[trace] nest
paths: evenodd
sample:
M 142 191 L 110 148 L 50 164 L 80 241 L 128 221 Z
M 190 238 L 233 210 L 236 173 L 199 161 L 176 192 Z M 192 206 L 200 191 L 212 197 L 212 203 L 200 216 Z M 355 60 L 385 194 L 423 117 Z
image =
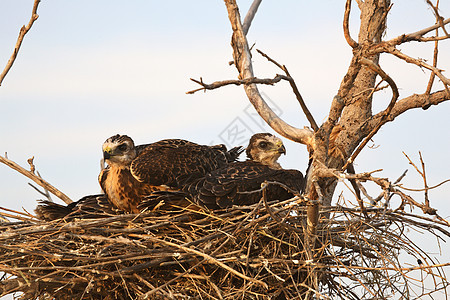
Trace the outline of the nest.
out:
M 92 219 L 65 219 L 48 222 L 32 220 L 0 221 L 0 271 L 5 273 L 0 283 L 0 296 L 19 292 L 22 299 L 275 299 L 336 298 L 349 299 L 386 298 L 393 295 L 417 295 L 410 283 L 416 272 L 426 271 L 435 279 L 431 288 L 419 289 L 419 295 L 446 289 L 447 283 L 440 270 L 429 257 L 405 236 L 405 229 L 409 227 L 447 234 L 435 221 L 376 208 L 366 210 L 363 215 L 360 210 L 341 207 L 329 207 L 321 210 L 319 223 L 315 235 L 308 234 L 305 218 L 307 207 L 302 199 L 295 198 L 284 202 L 261 202 L 255 205 L 211 212 L 206 210 L 187 208 L 103 217 Z M 406 266 L 402 263 L 401 251 L 419 261 L 418 265 Z

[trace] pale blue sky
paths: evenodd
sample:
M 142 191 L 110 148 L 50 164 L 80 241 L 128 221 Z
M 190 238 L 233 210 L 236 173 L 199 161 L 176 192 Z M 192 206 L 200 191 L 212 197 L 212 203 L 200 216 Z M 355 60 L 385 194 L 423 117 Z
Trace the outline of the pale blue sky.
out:
M 221 0 L 187 1 L 64 1 L 49 0 L 40 2 L 39 17 L 25 39 L 17 60 L 0 88 L 0 153 L 8 153 L 9 158 L 24 166 L 28 157 L 35 156 L 35 165 L 44 178 L 75 200 L 85 195 L 100 192 L 97 177 L 100 167 L 101 145 L 106 138 L 117 133 L 128 134 L 139 144 L 166 138 L 183 138 L 204 144 L 223 143 L 227 130 L 235 126 L 250 133 L 270 130 L 259 125 L 241 87 L 232 86 L 209 92 L 186 96 L 187 91 L 198 87 L 188 79 L 202 77 L 206 82 L 236 78 L 236 69 L 228 64 L 231 59 L 230 37 L 231 31 L 225 6 Z M 263 1 L 249 32 L 249 42 L 289 68 L 318 123 L 322 123 L 351 58 L 351 50 L 345 42 L 342 32 L 343 1 L 287 1 Z M 417 161 L 417 152 L 421 150 L 426 162 L 429 182 L 432 186 L 450 177 L 448 129 L 450 125 L 450 103 L 445 103 L 426 111 L 418 110 L 409 112 L 382 128 L 374 139 L 377 149 L 366 148 L 354 164 L 358 172 L 385 169 L 378 176 L 396 178 L 406 169 L 411 169 L 404 183 L 410 187 L 421 187 L 421 181 L 402 154 L 403 150 Z M 0 68 L 3 69 L 12 52 L 20 27 L 29 21 L 33 0 L 0 0 Z M 386 39 L 418 30 L 434 24 L 434 16 L 423 0 L 395 1 L 390 14 Z M 33 210 L 40 195 L 26 185 L 29 180 L 4 165 L 0 165 L 0 205 L 8 208 Z M 382 57 L 381 66 L 397 81 L 402 97 L 425 91 L 428 73 L 388 57 Z M 284 83 L 274 87 L 260 87 L 282 113 L 282 117 L 293 125 L 300 127 L 308 125 L 288 85 Z M 306 147 L 285 140 L 288 155 L 280 160 L 284 167 L 305 170 L 307 163 Z M 430 192 L 432 206 L 444 217 L 450 217 L 448 199 L 450 184 Z M 432 59 L 432 47 L 412 42 L 401 50 L 417 58 Z M 260 77 L 273 77 L 278 70 L 254 53 L 255 73 Z M 450 69 L 450 42 L 445 42 L 441 50 L 441 68 Z M 376 109 L 383 109 L 392 96 L 387 90 L 377 97 Z M 355 38 L 359 19 L 355 3 L 351 23 Z M 441 1 L 442 15 L 450 17 L 450 1 Z M 243 16 L 251 1 L 238 1 Z M 346 188 L 340 185 L 336 195 Z

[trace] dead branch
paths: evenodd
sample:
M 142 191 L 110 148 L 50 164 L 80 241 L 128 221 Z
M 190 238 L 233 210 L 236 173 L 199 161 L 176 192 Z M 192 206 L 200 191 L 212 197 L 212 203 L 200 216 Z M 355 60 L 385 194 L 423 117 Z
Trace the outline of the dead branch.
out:
M 343 25 L 344 35 L 347 42 L 352 48 L 356 48 L 358 45 L 358 43 L 354 40 L 352 38 L 350 34 L 349 27 L 349 17 L 351 9 L 351 4 L 352 0 L 347 0 L 346 2 L 345 9 Z
M 403 43 L 412 41 L 427 42 L 431 41 L 442 40 L 450 38 L 449 34 L 444 36 L 439 37 L 435 36 L 436 37 L 425 37 L 423 36 L 430 32 L 439 28 L 441 28 L 449 23 L 450 23 L 450 18 L 448 18 L 439 23 L 416 32 L 399 36 L 386 42 L 387 43 L 391 45 L 399 45 Z
M 422 209 L 423 213 L 431 215 L 436 215 L 439 219 L 444 220 L 446 220 L 445 219 L 438 216 L 437 214 L 437 210 L 433 208 L 432 209 L 429 205 L 423 204 L 422 204 L 416 201 L 410 196 L 398 190 L 395 190 L 394 193 L 399 195 L 400 196 L 402 200 L 406 201 L 409 205 Z
M 244 34 L 247 35 L 252 22 L 255 15 L 258 9 L 260 4 L 261 4 L 262 0 L 254 0 L 247 13 L 244 19 L 243 28 Z
M 449 87 L 450 83 L 449 79 L 443 75 L 442 71 L 437 66 L 438 45 L 438 41 L 450 38 L 450 37 L 445 27 L 446 24 L 450 23 L 450 19 L 445 19 L 439 15 L 438 6 L 434 6 L 429 0 L 427 2 L 433 10 L 436 17 L 436 24 L 416 32 L 399 36 L 390 40 L 373 44 L 368 47 L 368 54 L 369 56 L 381 53 L 387 53 L 395 56 L 408 63 L 413 64 L 431 71 L 430 78 L 428 84 L 427 89 L 425 94 L 430 94 L 434 79 L 436 75 L 442 82 L 447 93 L 446 98 L 450 98 L 450 91 Z M 425 42 L 434 41 L 435 45 L 432 65 L 427 64 L 424 60 L 413 58 L 403 53 L 395 47 L 397 46 L 410 41 L 416 41 Z M 432 37 L 423 37 L 434 29 L 436 32 L 436 36 Z M 439 28 L 443 30 L 445 36 L 439 36 L 438 31 Z M 422 107 L 426 109 L 432 104 L 425 102 Z
M 442 29 L 447 36 L 448 34 L 445 28 L 443 23 L 441 22 L 445 19 L 441 16 L 440 17 L 439 8 L 439 0 L 437 0 L 436 5 L 432 5 L 434 4 L 429 0 L 426 0 L 427 4 L 433 9 L 433 12 L 436 18 L 436 24 L 440 24 Z
M 444 90 L 432 93 L 430 95 L 424 94 L 415 94 L 402 99 L 397 101 L 390 113 L 389 116 L 384 118 L 384 123 L 392 121 L 397 117 L 408 110 L 416 108 L 420 108 L 427 105 L 437 105 L 443 102 L 450 100 L 450 93 Z M 369 126 L 372 127 L 377 126 L 375 125 L 380 123 L 380 119 L 385 115 L 381 112 L 373 116 L 373 117 L 369 122 Z
M 434 189 L 435 189 L 444 184 L 450 182 L 450 179 L 447 179 L 433 186 L 419 189 L 409 188 L 406 187 L 402 185 L 398 185 L 400 188 L 409 191 L 418 192 L 431 190 Z
M 285 65 L 281 65 L 266 54 L 261 51 L 262 50 L 257 49 L 257 52 L 261 54 L 261 55 L 284 71 L 296 97 L 302 109 L 310 124 L 312 129 L 316 132 L 319 128 L 312 115 L 306 105 L 306 104 L 301 95 L 294 80 L 290 74 L 286 66 Z
M 289 81 L 303 109 L 314 129 L 318 127 L 305 105 L 303 100 L 294 81 L 290 76 L 285 66 L 279 66 L 288 76 L 277 75 L 272 79 L 258 79 L 253 75 L 250 52 L 246 38 L 246 33 L 241 24 L 239 12 L 235 1 L 225 1 L 229 14 L 230 21 L 233 29 L 233 40 L 232 44 L 234 52 L 234 62 L 240 73 L 239 80 L 233 80 L 217 81 L 211 84 L 205 84 L 201 77 L 200 80 L 190 79 L 203 87 L 201 88 L 189 91 L 186 94 L 191 94 L 203 90 L 210 90 L 231 84 L 238 85 L 243 84 L 250 101 L 261 116 L 266 122 L 270 126 L 277 132 L 288 139 L 305 144 L 312 148 L 314 144 L 311 131 L 306 128 L 302 129 L 296 128 L 286 123 L 276 115 L 263 99 L 258 90 L 256 84 L 267 84 L 272 85 L 282 79 Z M 255 1 L 249 11 L 248 27 L 260 3 L 256 0 Z
M 426 214 L 434 215 L 440 220 L 449 223 L 445 219 L 437 214 L 437 210 L 430 206 L 430 201 L 426 198 L 425 204 L 421 204 L 408 195 L 407 195 L 397 188 L 408 190 L 399 183 L 406 173 L 406 172 L 392 184 L 387 178 L 381 178 L 372 176 L 373 173 L 381 171 L 381 169 L 365 173 L 355 174 L 343 173 L 337 170 L 330 169 L 321 163 L 319 168 L 316 169 L 316 175 L 322 177 L 334 177 L 340 180 L 345 179 L 350 180 L 367 181 L 371 181 L 378 185 L 383 191 L 384 198 L 389 198 L 393 194 L 399 195 L 403 201 L 402 205 L 396 210 L 403 210 L 406 203 L 414 207 L 418 207 Z M 426 181 L 424 177 L 425 189 L 417 190 L 413 191 L 427 191 L 440 185 L 450 180 L 447 180 L 434 187 L 428 187 Z M 423 177 L 425 176 L 424 171 L 420 171 L 414 163 L 407 157 L 409 161 Z M 375 203 L 381 199 L 379 195 L 376 201 L 371 197 L 367 195 L 370 200 Z M 361 212 L 366 215 L 367 210 L 361 206 Z M 320 191 L 320 187 L 316 185 L 316 190 Z M 363 188 L 363 193 L 367 193 Z M 321 195 L 320 193 L 319 198 L 320 200 Z
M 0 156 L 0 162 L 8 166 L 13 169 L 32 180 L 37 184 L 46 190 L 47 190 L 63 201 L 67 204 L 73 203 L 72 202 L 72 200 L 66 195 L 50 184 L 39 176 L 38 176 L 33 172 L 33 168 L 29 171 L 23 168 L 14 162 L 10 160 L 5 157 Z
M 422 170 L 419 170 L 418 166 L 415 164 L 405 152 L 402 152 L 408 160 L 409 162 L 415 169 L 420 175 L 423 179 L 424 183 L 424 188 L 420 189 L 417 189 L 407 188 L 401 185 L 397 185 L 401 188 L 405 190 L 412 191 L 416 191 L 418 192 L 423 191 L 425 194 L 425 205 L 429 207 L 430 203 L 428 197 L 428 191 L 436 188 L 448 182 L 450 182 L 450 179 L 445 180 L 433 186 L 429 187 L 427 182 L 425 168 L 425 164 L 420 151 L 419 150 L 419 155 L 422 168 Z
M 433 72 L 444 84 L 446 86 L 450 85 L 450 80 L 443 75 L 441 70 L 426 63 L 422 60 L 413 58 L 403 53 L 397 49 L 393 47 L 387 47 L 386 52 L 391 54 L 405 61 L 405 62 L 417 65 L 417 66 L 425 68 Z
M 442 29 L 446 36 L 450 36 L 449 35 L 445 27 L 445 25 L 443 22 L 444 18 L 441 16 L 440 16 L 438 7 L 439 5 L 439 0 L 437 2 L 436 6 L 429 0 L 427 0 L 427 4 L 433 9 L 434 14 L 436 18 L 436 24 L 439 24 L 441 29 Z
M 22 43 L 25 36 L 31 28 L 33 24 L 38 18 L 39 17 L 37 13 L 38 6 L 40 2 L 40 0 L 35 0 L 34 3 L 32 11 L 32 15 L 29 22 L 25 27 L 25 25 L 20 29 L 19 36 L 16 43 L 14 50 L 10 58 L 7 63 L 6 67 L 0 75 L 0 87 L 5 77 L 11 68 L 15 60 L 20 49 Z
M 433 86 L 434 80 L 436 75 L 432 72 L 431 71 L 425 94 L 427 94 L 429 95 Z M 433 67 L 436 68 L 437 68 L 438 53 L 438 46 L 439 42 L 437 41 L 434 42 L 433 61 Z M 428 104 L 422 107 L 425 110 L 429 108 L 430 106 L 430 104 Z M 438 30 L 436 30 L 436 37 L 438 34 Z
M 217 81 L 210 84 L 204 83 L 201 77 L 199 81 L 190 77 L 190 80 L 202 86 L 201 88 L 186 92 L 186 94 L 193 94 L 199 91 L 204 90 L 203 91 L 216 89 L 228 85 L 237 85 L 256 84 L 260 84 L 273 85 L 278 82 L 282 80 L 291 80 L 286 76 L 277 74 L 273 79 L 268 78 L 262 79 L 254 77 L 252 78 L 248 78 L 241 80 L 231 80 Z
M 27 213 L 23 213 L 18 211 L 2 207 L 0 207 L 0 210 L 4 210 L 5 211 L 14 213 L 15 215 L 7 213 L 1 212 L 0 211 L 0 216 L 25 221 L 33 221 L 33 219 L 37 219 L 35 217 Z
M 256 85 L 254 84 L 243 85 L 247 95 L 256 110 L 269 126 L 281 135 L 291 140 L 308 145 L 313 146 L 314 144 L 312 131 L 306 129 L 302 129 L 296 128 L 288 124 L 281 119 L 274 113 L 261 96 Z M 245 34 L 242 28 L 238 6 L 234 0 L 226 0 L 225 2 L 228 12 L 229 19 L 232 26 L 233 32 L 232 44 L 233 50 L 233 56 L 235 64 L 239 72 L 239 79 L 253 78 L 254 77 L 251 60 L 251 56 Z
M 39 190 L 37 187 L 30 183 L 28 183 L 30 187 L 34 189 L 37 192 L 43 196 L 47 198 L 48 201 L 53 202 L 49 193 L 48 190 L 44 189 L 44 191 Z M 41 177 L 40 174 L 39 177 Z
M 424 190 L 425 201 L 425 205 L 429 207 L 430 205 L 430 203 L 428 195 L 429 187 L 427 182 L 425 164 L 421 153 L 419 150 L 419 155 L 421 163 L 422 169 L 422 170 L 423 171 L 419 172 L 422 176 L 424 182 L 424 186 L 425 192 Z

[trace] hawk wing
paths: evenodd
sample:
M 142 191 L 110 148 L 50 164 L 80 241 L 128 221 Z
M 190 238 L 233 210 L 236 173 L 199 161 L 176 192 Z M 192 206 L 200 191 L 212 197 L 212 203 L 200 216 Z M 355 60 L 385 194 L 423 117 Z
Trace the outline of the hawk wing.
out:
M 92 195 L 86 196 L 75 202 L 70 203 L 69 205 L 62 205 L 49 201 L 39 201 L 40 203 L 35 210 L 37 217 L 42 220 L 48 221 L 65 218 L 67 219 L 80 218 L 92 218 L 105 217 L 118 214 L 119 212 L 108 200 L 105 194 L 100 194 L 98 195 Z
M 158 146 L 172 148 L 176 148 L 186 146 L 195 146 L 199 144 L 197 144 L 186 140 L 180 139 L 166 139 L 160 141 L 148 144 L 139 145 L 135 146 L 138 155 L 142 153 L 144 150 L 150 146 Z
M 225 167 L 214 171 L 193 183 L 184 187 L 183 190 L 195 201 L 203 204 L 210 208 L 221 208 L 230 207 L 233 205 L 247 205 L 257 203 L 262 198 L 261 184 L 266 181 L 281 183 L 296 192 L 300 193 L 304 190 L 305 181 L 301 172 L 297 170 L 275 170 L 256 162 L 249 161 L 232 163 Z M 279 185 L 272 184 L 267 187 L 267 195 L 269 200 L 285 200 L 293 197 L 295 195 Z
M 139 182 L 151 184 L 152 186 L 165 185 L 174 188 L 179 188 L 183 185 L 201 177 L 214 170 L 225 166 L 236 159 L 243 150 L 239 146 L 228 151 L 224 145 L 212 146 L 199 145 L 185 140 L 163 140 L 158 142 L 137 148 L 138 155 L 133 161 L 130 169 L 131 173 Z

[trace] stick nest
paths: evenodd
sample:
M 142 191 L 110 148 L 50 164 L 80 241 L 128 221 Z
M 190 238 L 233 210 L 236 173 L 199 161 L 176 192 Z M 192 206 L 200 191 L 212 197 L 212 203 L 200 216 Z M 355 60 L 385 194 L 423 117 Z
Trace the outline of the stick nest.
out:
M 0 296 L 18 292 L 23 299 L 295 299 L 310 297 L 320 299 L 335 298 L 351 299 L 385 297 L 404 294 L 407 298 L 445 290 L 447 283 L 441 269 L 405 235 L 407 227 L 448 235 L 436 222 L 430 219 L 407 216 L 403 213 L 374 208 L 366 211 L 370 219 L 365 218 L 359 210 L 340 207 L 329 207 L 322 210 L 316 234 L 311 237 L 306 228 L 306 207 L 302 199 L 295 198 L 283 203 L 263 202 L 250 206 L 212 212 L 204 210 L 179 209 L 113 216 L 91 219 L 64 219 L 51 222 L 37 221 L 33 219 L 17 221 L 0 220 L 0 271 L 4 272 L 0 285 Z M 431 286 L 415 291 L 409 282 L 424 272 L 433 278 Z M 410 258 L 415 264 L 406 264 Z

